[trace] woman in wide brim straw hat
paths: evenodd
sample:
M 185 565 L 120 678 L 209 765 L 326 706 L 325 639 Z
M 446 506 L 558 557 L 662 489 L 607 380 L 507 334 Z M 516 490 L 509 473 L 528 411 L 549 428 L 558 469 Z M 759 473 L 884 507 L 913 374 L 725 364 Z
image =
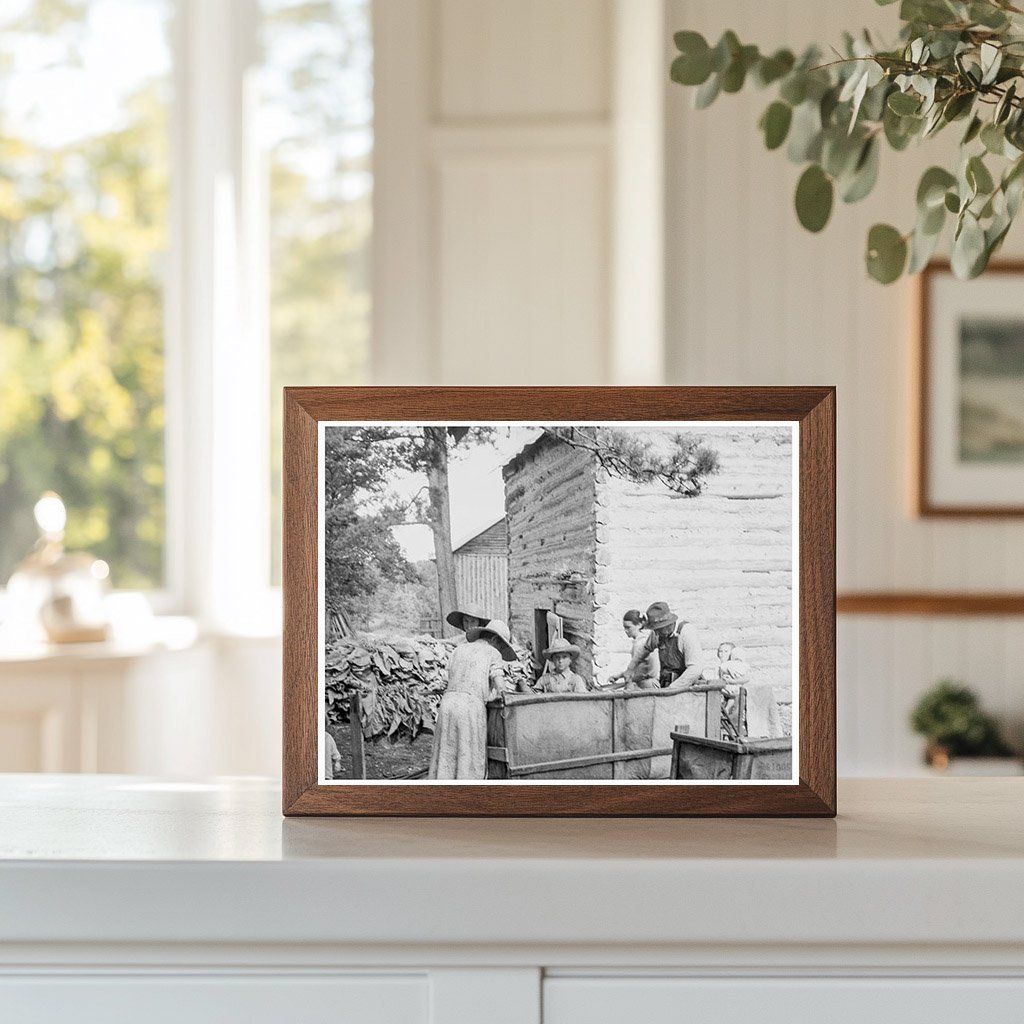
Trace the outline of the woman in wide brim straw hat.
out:
M 446 622 L 455 628 L 465 631 L 475 627 L 484 625 L 490 621 L 490 616 L 477 607 L 472 606 L 467 609 L 461 610 L 454 610 L 446 615 Z
M 499 620 L 491 620 L 486 625 L 469 628 L 466 643 L 456 646 L 452 652 L 448 667 L 448 684 L 440 704 L 435 725 L 429 778 L 481 780 L 486 777 L 486 702 L 497 697 L 505 687 L 503 662 L 517 660 L 507 625 Z

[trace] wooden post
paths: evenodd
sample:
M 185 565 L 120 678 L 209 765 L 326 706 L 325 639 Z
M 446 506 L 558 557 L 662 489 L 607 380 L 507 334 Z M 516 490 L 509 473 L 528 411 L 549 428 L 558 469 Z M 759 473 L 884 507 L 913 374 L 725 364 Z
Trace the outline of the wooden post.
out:
M 671 759 L 669 778 L 674 780 L 680 778 L 679 770 L 681 755 L 681 742 L 677 739 L 673 739 L 673 745 Z M 672 731 L 678 734 L 688 734 L 690 728 L 688 724 L 681 724 L 677 723 Z
M 358 690 L 353 690 L 350 695 L 350 719 L 352 770 L 353 778 L 363 780 L 366 776 L 364 743 L 361 725 L 361 698 Z
M 721 725 L 723 698 L 721 689 L 711 689 L 706 692 L 706 708 L 705 737 L 716 739 L 721 738 Z

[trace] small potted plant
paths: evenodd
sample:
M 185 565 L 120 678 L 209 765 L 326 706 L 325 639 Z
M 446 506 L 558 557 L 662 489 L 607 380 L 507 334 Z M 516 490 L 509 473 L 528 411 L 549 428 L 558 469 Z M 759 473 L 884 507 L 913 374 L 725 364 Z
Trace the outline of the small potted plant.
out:
M 1003 737 L 994 718 L 982 710 L 977 696 L 970 688 L 951 680 L 943 680 L 922 696 L 910 716 L 910 723 L 914 731 L 926 738 L 925 761 L 933 768 L 944 771 L 949 769 L 954 759 L 971 758 L 1014 758 L 1014 753 Z M 1003 774 L 1016 774 L 1013 770 L 1006 769 Z

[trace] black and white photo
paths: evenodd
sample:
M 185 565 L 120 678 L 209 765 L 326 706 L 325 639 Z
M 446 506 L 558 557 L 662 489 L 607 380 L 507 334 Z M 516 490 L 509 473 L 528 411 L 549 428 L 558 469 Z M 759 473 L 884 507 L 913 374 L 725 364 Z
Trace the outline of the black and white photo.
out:
M 320 783 L 459 783 L 508 785 L 630 782 L 784 784 L 797 782 L 798 424 L 788 422 L 529 423 L 324 422 L 319 423 Z

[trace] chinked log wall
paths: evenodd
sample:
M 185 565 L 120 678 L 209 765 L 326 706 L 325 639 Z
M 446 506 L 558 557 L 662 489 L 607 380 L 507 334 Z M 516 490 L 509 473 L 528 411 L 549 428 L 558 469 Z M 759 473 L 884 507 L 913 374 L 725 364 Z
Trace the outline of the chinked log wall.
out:
M 596 489 L 595 647 L 598 676 L 603 677 L 626 663 L 630 646 L 621 629 L 621 614 L 630 607 L 644 609 L 654 600 L 665 600 L 678 615 L 697 625 L 707 663 L 714 663 L 717 644 L 729 640 L 744 647 L 756 679 L 777 685 L 780 698 L 787 693 L 791 681 L 792 603 L 792 446 L 789 430 L 773 431 L 763 428 L 726 433 L 709 428 L 706 442 L 720 452 L 721 472 L 711 479 L 705 494 L 691 498 L 678 497 L 659 486 L 640 486 L 609 477 L 600 481 Z
M 587 678 L 591 678 L 590 640 L 593 631 L 596 522 L 594 513 L 596 497 L 595 471 L 589 455 L 543 438 L 526 447 L 504 470 L 509 544 L 509 611 L 511 632 L 520 641 L 533 644 L 535 609 L 551 609 L 564 618 L 567 630 L 582 634 L 584 641 L 576 669 Z

